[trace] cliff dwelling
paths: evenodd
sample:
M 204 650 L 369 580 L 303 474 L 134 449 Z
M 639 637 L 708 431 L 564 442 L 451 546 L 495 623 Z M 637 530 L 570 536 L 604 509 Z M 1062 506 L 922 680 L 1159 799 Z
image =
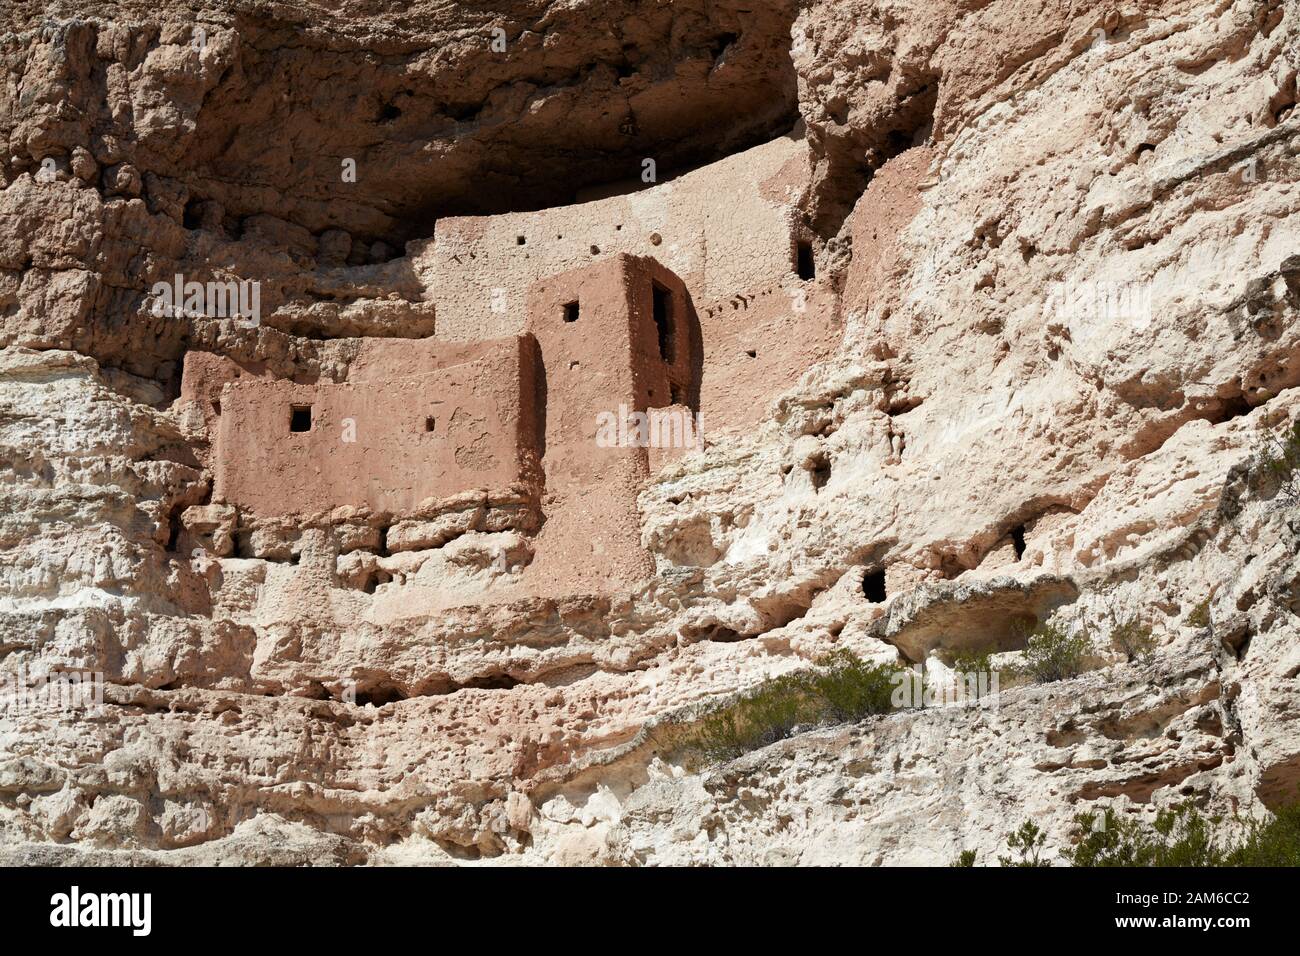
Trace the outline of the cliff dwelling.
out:
M 1300 3 L 1283 0 L 978 0 L 516 0 L 509 2 L 0 1 L 0 791 L 0 865 L 356 865 L 358 884 L 382 866 L 976 866 L 1300 860 Z M 230 897 L 285 910 L 294 890 Z M 159 920 L 194 911 L 158 896 Z M 43 917 L 50 893 L 13 913 Z
M 463 534 L 518 532 L 528 536 L 508 574 L 475 600 L 511 601 L 521 594 L 603 592 L 635 584 L 654 574 L 654 562 L 640 540 L 637 497 L 650 474 L 692 450 L 683 439 L 603 448 L 596 438 L 601 416 L 676 410 L 707 434 L 740 428 L 798 376 L 802 365 L 835 346 L 838 330 L 834 315 L 793 304 L 833 293 L 796 274 L 806 269 L 810 245 L 793 237 L 797 176 L 807 163 L 803 143 L 785 138 L 637 194 L 522 214 L 441 219 L 432 242 L 412 244 L 417 272 L 433 276 L 428 288 L 437 330 L 431 336 L 348 338 L 346 367 L 329 379 L 287 366 L 275 373 L 216 353 L 192 350 L 185 355 L 180 396 L 201 408 L 209 438 L 210 500 L 181 515 L 181 523 L 207 527 L 219 512 L 234 548 L 249 556 L 294 555 L 307 528 L 323 531 L 327 541 L 370 540 L 380 562 L 409 541 L 448 543 Z M 759 335 L 766 324 L 777 337 L 739 383 L 731 373 L 737 337 Z M 481 516 L 445 534 L 430 529 L 462 512 L 467 495 L 483 503 Z M 700 316 L 695 298 L 741 286 Z M 744 235 L 735 228 L 738 204 L 748 215 Z M 801 250 L 793 263 L 785 251 L 794 243 Z M 687 271 L 684 277 L 664 265 L 660 257 Z M 190 535 L 184 541 L 206 543 L 211 535 Z M 800 352 L 793 363 L 785 340 Z

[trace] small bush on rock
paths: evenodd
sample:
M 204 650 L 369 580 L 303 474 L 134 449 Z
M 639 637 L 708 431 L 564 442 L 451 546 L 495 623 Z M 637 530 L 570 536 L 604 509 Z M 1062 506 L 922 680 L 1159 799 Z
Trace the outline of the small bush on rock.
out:
M 1024 635 L 1026 642 L 1023 662 L 1018 669 L 1020 674 L 1037 683 L 1047 683 L 1071 678 L 1077 676 L 1084 671 L 1084 660 L 1091 643 L 1088 632 L 1082 629 L 1072 634 L 1059 626 L 1043 624 Z
M 849 722 L 869 715 L 885 713 L 892 709 L 892 696 L 903 668 L 892 665 L 870 665 L 848 651 L 838 650 L 822 660 L 818 669 L 808 675 L 808 688 L 813 698 L 820 703 L 820 721 Z
M 796 728 L 846 722 L 893 710 L 892 696 L 900 680 L 914 679 L 910 671 L 896 664 L 869 664 L 847 651 L 839 650 L 817 662 L 816 668 L 767 680 L 728 705 L 704 717 L 682 743 L 684 751 L 700 755 L 710 762 L 726 761 L 793 735 Z
M 1206 598 L 1193 609 L 1189 614 L 1187 618 L 1187 622 L 1190 626 L 1202 629 L 1209 627 L 1211 622 L 1210 615 L 1210 598 Z
M 1019 829 L 1007 835 L 1007 847 L 1015 852 L 1016 856 L 999 856 L 999 863 L 1004 867 L 1048 867 L 1050 863 L 1041 859 L 1040 855 L 1046 839 L 1046 834 L 1032 820 L 1026 820 Z
M 1250 821 L 1243 835 L 1234 842 L 1216 830 L 1220 818 L 1206 817 L 1196 808 L 1186 803 L 1158 811 L 1152 823 L 1123 816 L 1110 809 L 1074 815 L 1073 846 L 1062 849 L 1061 856 L 1068 865 L 1079 867 L 1300 867 L 1300 802 L 1279 810 L 1269 822 Z M 1007 845 L 1014 855 L 998 856 L 1003 867 L 1038 867 L 1051 865 L 1040 858 L 1047 835 L 1028 819 L 1019 829 L 1007 835 Z M 977 851 L 967 850 L 949 864 L 953 867 L 974 867 Z
M 1130 661 L 1137 659 L 1147 660 L 1154 654 L 1157 643 L 1150 625 L 1145 624 L 1134 617 L 1112 625 L 1110 636 L 1112 645 Z
M 1300 502 L 1300 486 L 1297 482 L 1297 473 L 1300 469 L 1300 420 L 1296 420 L 1282 435 L 1280 439 L 1272 436 L 1266 436 L 1264 448 L 1261 455 L 1261 463 L 1265 472 L 1276 481 L 1279 489 L 1279 497 L 1291 504 Z
M 953 671 L 959 674 L 972 674 L 989 673 L 993 672 L 992 657 L 992 652 L 988 651 L 977 652 L 973 651 L 968 651 L 953 655 L 950 660 L 949 665 Z
M 1072 865 L 1083 867 L 1173 867 L 1300 866 L 1300 804 L 1281 809 L 1268 823 L 1251 822 L 1243 838 L 1234 845 L 1214 831 L 1220 820 L 1205 817 L 1194 807 L 1183 805 L 1159 811 L 1153 824 L 1125 818 L 1108 808 L 1102 814 L 1084 813 L 1075 816 L 1076 845 L 1062 852 Z

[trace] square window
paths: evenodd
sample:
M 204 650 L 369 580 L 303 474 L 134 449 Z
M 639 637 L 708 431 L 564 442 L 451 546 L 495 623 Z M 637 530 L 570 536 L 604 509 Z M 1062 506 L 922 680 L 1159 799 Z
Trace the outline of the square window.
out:
M 577 322 L 579 315 L 579 304 L 576 300 L 565 304 L 563 307 L 563 320 L 566 322 Z
M 292 405 L 290 416 L 290 432 L 307 432 L 311 430 L 312 422 L 312 405 Z

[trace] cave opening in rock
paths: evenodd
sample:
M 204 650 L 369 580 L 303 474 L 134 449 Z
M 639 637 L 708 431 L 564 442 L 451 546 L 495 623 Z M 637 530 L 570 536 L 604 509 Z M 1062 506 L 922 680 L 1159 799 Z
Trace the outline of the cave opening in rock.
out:
M 1025 540 L 1025 525 L 1022 524 L 1012 529 L 1011 534 L 1010 532 L 1016 558 L 1018 560 L 1022 559 L 1024 555 L 1026 547 Z
M 378 684 L 366 690 L 357 689 L 354 702 L 359 706 L 367 706 L 382 707 L 388 704 L 406 700 L 408 696 L 395 686 L 388 684 Z
M 912 77 L 908 89 L 899 91 L 897 106 L 888 123 L 873 127 L 862 141 L 843 142 L 842 147 L 827 153 L 828 169 L 813 198 L 810 221 L 815 234 L 825 239 L 836 235 L 855 204 L 865 191 L 877 171 L 891 159 L 914 147 L 923 145 L 932 139 L 939 91 L 939 76 L 923 72 Z
M 563 305 L 562 310 L 563 321 L 567 323 L 577 322 L 579 315 L 579 301 L 572 301 Z
M 884 568 L 876 571 L 869 572 L 864 575 L 862 587 L 864 595 L 870 603 L 883 603 L 887 596 L 885 574 Z
M 305 405 L 295 404 L 290 407 L 290 432 L 310 432 L 312 424 L 312 405 Z
M 819 492 L 829 481 L 831 474 L 831 465 L 828 457 L 820 455 L 811 463 L 810 476 L 814 491 Z

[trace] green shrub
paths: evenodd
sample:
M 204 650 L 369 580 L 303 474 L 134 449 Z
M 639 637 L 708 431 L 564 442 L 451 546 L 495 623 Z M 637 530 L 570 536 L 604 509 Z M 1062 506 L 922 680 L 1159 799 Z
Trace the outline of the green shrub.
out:
M 1037 683 L 1046 683 L 1072 678 L 1084 671 L 1084 660 L 1090 646 L 1090 637 L 1087 631 L 1082 629 L 1072 635 L 1059 626 L 1043 624 L 1026 633 L 1022 631 L 1026 643 L 1023 662 L 1017 670 L 1024 676 Z
M 892 709 L 892 699 L 902 667 L 886 665 L 870 665 L 846 650 L 838 650 L 819 662 L 819 669 L 810 673 L 807 678 L 808 689 L 813 698 L 822 705 L 819 719 L 840 722 L 854 721 L 868 715 L 885 713 Z
M 1278 810 L 1273 819 L 1266 823 L 1252 822 L 1244 840 L 1225 855 L 1224 865 L 1248 867 L 1300 867 L 1300 802 Z
M 1062 858 L 1074 867 L 1300 867 L 1300 802 L 1278 810 L 1269 822 L 1251 821 L 1235 842 L 1218 829 L 1221 818 L 1204 816 L 1198 809 L 1186 803 L 1158 811 L 1152 823 L 1124 816 L 1111 809 L 1074 815 L 1073 845 L 1062 850 Z M 1007 845 L 1014 855 L 998 856 L 1003 867 L 1037 867 L 1050 865 L 1039 857 L 1047 835 L 1028 819 L 1019 829 L 1007 835 Z M 964 851 L 950 866 L 975 866 L 975 851 Z
M 992 652 L 987 650 L 982 652 L 968 651 L 952 655 L 948 663 L 951 668 L 958 674 L 992 673 L 993 668 L 991 660 Z
M 1006 835 L 1008 848 L 1016 852 L 1017 857 L 999 856 L 999 863 L 1004 867 L 1048 867 L 1050 863 L 1039 858 L 1046 839 L 1046 834 L 1031 820 L 1026 820 L 1019 829 Z
M 1210 830 L 1210 823 L 1196 809 L 1183 806 L 1159 811 L 1153 825 L 1123 817 L 1108 807 L 1100 816 L 1091 812 L 1076 815 L 1074 819 L 1077 844 L 1063 851 L 1063 856 L 1075 867 L 1125 867 L 1206 866 L 1218 865 L 1219 854 Z
M 1281 809 L 1268 823 L 1251 822 L 1243 838 L 1234 847 L 1224 836 L 1214 833 L 1220 819 L 1204 817 L 1195 807 L 1183 805 L 1159 811 L 1153 824 L 1126 818 L 1107 808 L 1100 816 L 1090 813 L 1075 815 L 1077 844 L 1062 853 L 1072 865 L 1082 867 L 1155 867 L 1300 866 L 1300 804 Z
M 769 679 L 728 705 L 705 716 L 680 744 L 686 752 L 700 755 L 710 762 L 726 761 L 790 736 L 796 728 L 851 721 L 893 710 L 892 697 L 900 679 L 912 679 L 910 671 L 896 664 L 868 664 L 848 651 L 839 650 L 817 662 L 813 669 Z
M 1202 629 L 1209 627 L 1211 622 L 1210 615 L 1210 607 L 1211 599 L 1207 597 L 1190 612 L 1187 618 L 1187 623 L 1191 626 Z
M 975 866 L 977 854 L 975 850 L 964 850 L 959 854 L 957 858 L 950 863 L 950 867 L 963 868 L 970 868 Z
M 1113 646 L 1131 661 L 1137 659 L 1147 660 L 1153 655 L 1157 644 L 1151 626 L 1143 623 L 1134 617 L 1121 622 L 1116 623 L 1111 627 L 1110 638 Z
M 963 702 L 973 702 L 1002 689 L 1004 677 L 1011 677 L 1014 684 L 1014 675 L 998 670 L 995 681 L 994 666 L 992 660 L 993 652 L 989 650 L 969 651 L 945 654 L 945 663 L 954 671 L 957 699 Z
M 1261 458 L 1262 469 L 1277 482 L 1280 496 L 1291 503 L 1300 502 L 1300 488 L 1297 484 L 1297 472 L 1300 468 L 1300 420 L 1296 420 L 1280 437 L 1266 436 Z
M 725 761 L 785 738 L 812 712 L 803 674 L 785 675 L 769 680 L 728 706 L 706 716 L 684 742 L 685 750 L 697 752 L 711 761 Z

